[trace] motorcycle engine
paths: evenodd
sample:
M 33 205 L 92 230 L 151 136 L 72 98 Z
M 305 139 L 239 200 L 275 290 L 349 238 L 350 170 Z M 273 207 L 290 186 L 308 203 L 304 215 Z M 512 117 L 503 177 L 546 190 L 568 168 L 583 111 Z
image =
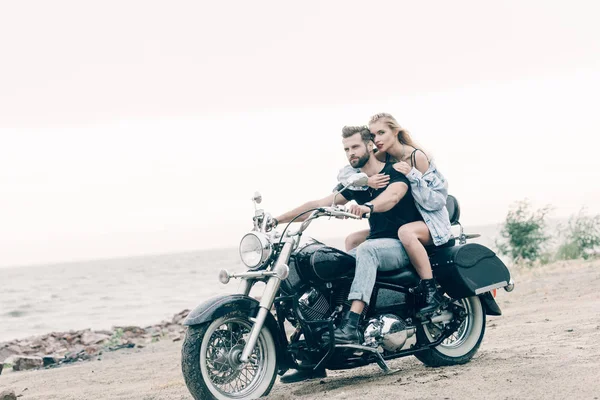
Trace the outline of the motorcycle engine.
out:
M 370 320 L 364 334 L 365 345 L 374 347 L 381 345 L 383 349 L 392 352 L 398 351 L 403 347 L 407 340 L 415 334 L 416 330 L 415 326 L 408 326 L 405 321 L 392 314 L 384 314 Z
M 318 290 L 314 288 L 311 288 L 300 297 L 298 301 L 299 305 L 299 311 L 301 312 L 305 319 L 311 321 L 323 319 L 330 313 L 330 305 L 325 296 Z

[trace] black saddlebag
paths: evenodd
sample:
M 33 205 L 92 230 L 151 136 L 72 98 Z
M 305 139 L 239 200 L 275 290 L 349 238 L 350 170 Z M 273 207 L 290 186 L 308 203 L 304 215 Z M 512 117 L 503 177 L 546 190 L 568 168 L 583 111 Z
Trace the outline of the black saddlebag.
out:
M 507 286 L 510 281 L 510 273 L 504 264 L 493 251 L 484 246 L 473 243 L 439 249 L 430 259 L 434 275 L 437 281 L 448 295 L 454 298 L 463 298 L 481 294 L 496 288 Z

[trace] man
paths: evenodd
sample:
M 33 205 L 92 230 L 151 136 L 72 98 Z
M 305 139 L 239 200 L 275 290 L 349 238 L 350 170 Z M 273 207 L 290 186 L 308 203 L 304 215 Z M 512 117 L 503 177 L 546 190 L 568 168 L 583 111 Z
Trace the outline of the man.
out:
M 399 227 L 410 222 L 422 220 L 410 191 L 410 183 L 405 176 L 394 169 L 392 163 L 385 163 L 378 160 L 373 156 L 373 144 L 370 131 L 366 126 L 344 127 L 342 131 L 342 142 L 349 162 L 354 168 L 358 168 L 369 177 L 379 173 L 390 175 L 389 184 L 385 188 L 360 191 L 347 190 L 335 198 L 336 204 L 342 205 L 354 199 L 358 204 L 351 205 L 349 211 L 358 216 L 369 213 L 370 232 L 367 240 L 349 253 L 356 256 L 356 269 L 348 300 L 352 301 L 350 309 L 334 332 L 336 343 L 359 343 L 360 337 L 358 330 L 359 319 L 365 305 L 369 303 L 378 270 L 396 269 L 409 264 L 409 260 L 397 236 Z M 334 193 L 322 199 L 308 202 L 276 218 L 277 223 L 283 223 L 310 209 L 331 205 L 334 200 Z M 309 376 L 301 371 L 297 373 L 298 377 L 282 378 L 282 382 L 287 383 L 309 378 L 326 376 L 323 369 Z M 295 221 L 303 221 L 310 215 L 308 213 Z

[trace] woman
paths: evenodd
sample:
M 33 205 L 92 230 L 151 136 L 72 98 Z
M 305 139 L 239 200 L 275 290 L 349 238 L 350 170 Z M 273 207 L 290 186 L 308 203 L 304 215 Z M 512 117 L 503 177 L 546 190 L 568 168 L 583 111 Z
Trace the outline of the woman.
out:
M 369 128 L 373 136 L 373 140 L 378 150 L 376 157 L 382 161 L 389 162 L 395 162 L 394 168 L 406 176 L 411 184 L 411 189 L 417 208 L 423 217 L 423 221 L 412 222 L 401 226 L 398 232 L 398 237 L 404 247 L 411 262 L 421 279 L 421 284 L 425 294 L 425 307 L 419 311 L 418 316 L 425 316 L 431 314 L 439 307 L 441 300 L 436 288 L 428 255 L 424 246 L 433 244 L 438 246 L 447 242 L 451 236 L 449 216 L 445 206 L 447 195 L 447 185 L 444 178 L 427 156 L 425 152 L 418 148 L 406 130 L 402 129 L 394 117 L 386 113 L 375 114 L 370 120 Z M 346 250 L 356 247 L 366 239 L 369 230 L 353 233 L 346 238 Z M 382 188 L 388 184 L 389 176 L 378 174 L 369 178 L 368 186 L 375 188 Z

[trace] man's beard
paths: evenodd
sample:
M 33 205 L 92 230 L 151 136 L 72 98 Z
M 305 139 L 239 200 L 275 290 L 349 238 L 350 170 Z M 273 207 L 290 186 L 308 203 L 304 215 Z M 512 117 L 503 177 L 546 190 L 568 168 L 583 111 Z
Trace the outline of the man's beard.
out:
M 350 161 L 350 163 L 352 167 L 360 169 L 361 168 L 368 162 L 370 158 L 370 154 L 368 153 L 365 154 L 365 155 L 357 159 Z

